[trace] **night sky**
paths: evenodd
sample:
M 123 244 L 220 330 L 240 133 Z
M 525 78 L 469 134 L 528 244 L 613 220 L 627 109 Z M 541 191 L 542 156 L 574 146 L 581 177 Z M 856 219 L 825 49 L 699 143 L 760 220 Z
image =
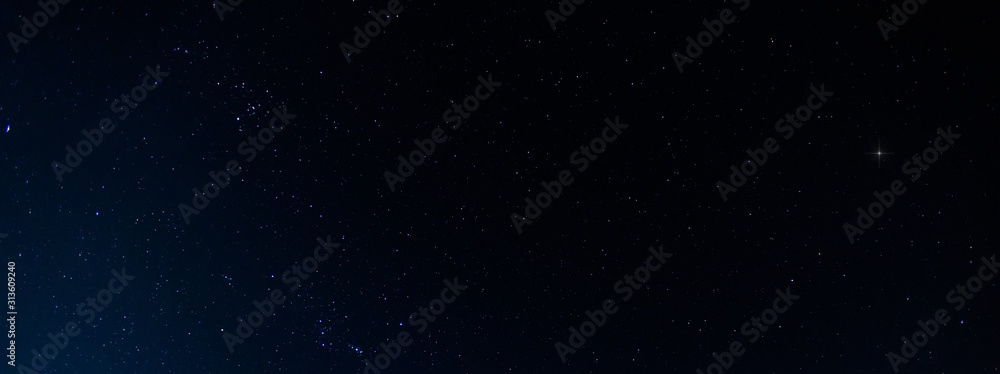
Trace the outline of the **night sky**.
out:
M 0 260 L 8 267 L 7 331 L 4 373 L 688 373 L 1000 373 L 1000 292 L 997 288 L 998 134 L 997 3 L 940 1 L 808 2 L 717 1 L 709 2 L 502 2 L 320 1 L 293 3 L 220 0 L 94 3 L 74 0 L 0 2 L 0 58 L 0 236 Z

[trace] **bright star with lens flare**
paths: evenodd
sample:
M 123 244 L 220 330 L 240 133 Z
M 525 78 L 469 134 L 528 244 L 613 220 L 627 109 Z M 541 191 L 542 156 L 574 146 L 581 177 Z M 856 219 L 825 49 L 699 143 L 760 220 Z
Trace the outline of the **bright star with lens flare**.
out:
M 894 153 L 886 152 L 882 152 L 881 149 L 880 144 L 880 140 L 879 138 L 877 152 L 869 153 L 865 153 L 868 154 L 873 154 L 877 155 L 878 163 L 880 169 L 881 160 L 881 156 L 884 155 L 890 155 Z

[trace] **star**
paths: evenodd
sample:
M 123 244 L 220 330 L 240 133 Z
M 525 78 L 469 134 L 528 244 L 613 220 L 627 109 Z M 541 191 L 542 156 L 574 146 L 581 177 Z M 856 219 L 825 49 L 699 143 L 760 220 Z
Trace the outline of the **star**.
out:
M 889 155 L 894 153 L 884 152 L 881 151 L 880 142 L 880 138 L 878 141 L 878 147 L 877 152 L 867 153 L 865 154 L 873 154 L 877 155 L 878 163 L 880 169 L 881 160 L 881 156 L 884 155 Z

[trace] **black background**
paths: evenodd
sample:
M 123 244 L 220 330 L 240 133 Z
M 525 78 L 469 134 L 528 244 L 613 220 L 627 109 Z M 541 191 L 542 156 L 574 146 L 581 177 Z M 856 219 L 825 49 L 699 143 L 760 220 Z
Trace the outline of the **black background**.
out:
M 383 343 L 408 330 L 407 316 L 439 295 L 443 280 L 456 278 L 470 286 L 384 373 L 694 373 L 741 336 L 739 326 L 771 305 L 775 289 L 790 287 L 800 298 L 727 373 L 828 373 L 892 371 L 886 357 L 939 308 L 949 308 L 951 321 L 900 372 L 997 373 L 998 293 L 993 280 L 961 312 L 952 310 L 944 295 L 977 271 L 980 257 L 996 253 L 996 4 L 989 2 L 950 3 L 930 0 L 885 42 L 875 22 L 889 18 L 892 2 L 754 2 L 681 74 L 670 56 L 733 2 L 585 2 L 553 32 L 543 14 L 558 2 L 412 2 L 348 65 L 339 49 L 385 2 L 244 2 L 220 21 L 210 1 L 68 3 L 18 54 L 4 44 L 0 116 L 11 128 L 0 136 L 0 223 L 2 260 L 17 262 L 17 362 L 22 365 L 68 321 L 79 321 L 75 306 L 105 287 L 111 270 L 125 267 L 137 278 L 45 368 L 48 373 L 238 373 L 360 372 Z M 337 238 L 342 248 L 231 355 L 221 337 L 274 288 L 287 291 L 280 274 L 311 253 L 317 236 Z M 854 245 L 841 229 L 872 196 L 904 176 L 899 167 L 933 141 L 940 126 L 963 135 Z M 171 74 L 74 172 L 57 181 L 50 165 L 109 113 L 110 102 L 140 82 L 148 64 Z M 569 154 L 601 133 L 605 118 L 617 116 L 630 127 L 519 236 L 509 218 L 569 164 Z M 715 184 L 774 132 L 774 121 L 804 104 L 813 84 L 836 94 L 742 187 L 723 203 Z M 661 245 L 674 256 L 564 364 L 553 347 L 606 298 L 619 298 L 612 285 L 647 259 L 647 247 Z M 476 89 L 478 75 L 491 75 L 503 84 L 393 193 L 382 175 L 442 123 L 442 113 Z M 268 121 L 270 108 L 285 105 L 298 116 L 252 163 L 245 164 L 236 146 Z M 177 207 L 234 158 L 246 169 L 187 225 Z M 0 32 L 18 32 L 20 17 L 40 10 L 30 0 L 0 3 Z

